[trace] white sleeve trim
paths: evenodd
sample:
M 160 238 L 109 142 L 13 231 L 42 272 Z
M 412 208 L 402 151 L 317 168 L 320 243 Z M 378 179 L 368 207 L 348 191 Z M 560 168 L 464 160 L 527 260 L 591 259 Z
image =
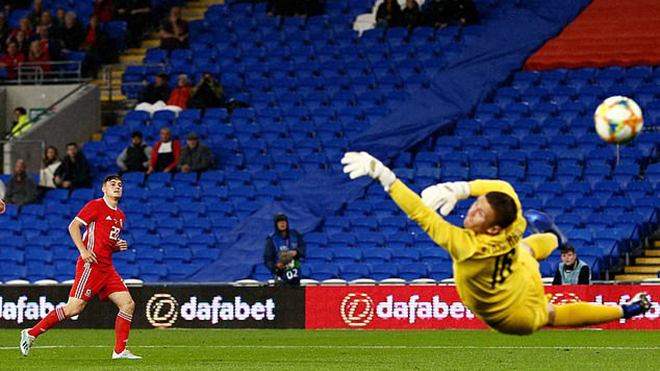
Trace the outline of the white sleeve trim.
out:
M 75 219 L 76 220 L 77 220 L 85 226 L 86 226 L 89 224 L 80 218 L 76 216 Z

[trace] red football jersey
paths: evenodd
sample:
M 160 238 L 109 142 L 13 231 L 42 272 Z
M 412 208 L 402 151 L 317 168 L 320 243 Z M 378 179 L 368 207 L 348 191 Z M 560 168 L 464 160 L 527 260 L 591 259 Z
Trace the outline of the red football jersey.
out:
M 75 218 L 86 226 L 83 236 L 83 243 L 87 248 L 95 253 L 98 263 L 97 267 L 102 268 L 112 267 L 112 254 L 115 250 L 115 245 L 120 238 L 125 220 L 125 214 L 118 208 L 113 208 L 108 204 L 104 198 L 99 198 L 88 203 L 78 214 Z M 77 264 L 85 264 L 79 256 Z

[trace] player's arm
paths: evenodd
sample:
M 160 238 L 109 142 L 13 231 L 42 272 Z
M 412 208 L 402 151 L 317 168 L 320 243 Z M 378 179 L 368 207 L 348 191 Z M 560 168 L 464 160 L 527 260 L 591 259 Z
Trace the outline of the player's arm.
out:
M 417 194 L 411 190 L 400 180 L 396 180 L 390 188 L 389 193 L 396 204 L 413 220 L 439 245 L 444 248 L 457 260 L 461 261 L 471 256 L 474 252 L 474 234 L 464 229 L 457 227 L 446 221 L 438 214 L 423 203 L 421 198 Z
M 472 255 L 474 244 L 471 232 L 454 226 L 447 222 L 423 203 L 420 197 L 398 180 L 392 171 L 366 152 L 347 152 L 341 162 L 345 165 L 343 171 L 349 174 L 351 179 L 366 175 L 378 180 L 393 199 L 411 219 L 415 220 L 431 237 L 437 243 L 448 250 L 455 259 L 462 260 Z
M 95 253 L 91 251 L 87 250 L 83 243 L 82 239 L 81 228 L 87 225 L 80 218 L 76 217 L 70 224 L 68 229 L 73 242 L 78 249 L 80 253 L 81 258 L 85 263 L 89 263 L 96 264 L 98 263 Z

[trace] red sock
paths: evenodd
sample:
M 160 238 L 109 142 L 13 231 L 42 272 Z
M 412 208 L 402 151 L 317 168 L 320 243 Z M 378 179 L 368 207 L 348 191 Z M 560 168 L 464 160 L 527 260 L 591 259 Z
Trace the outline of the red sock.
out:
M 132 318 L 132 315 L 119 311 L 117 317 L 115 325 L 116 338 L 115 351 L 118 354 L 124 351 L 129 335 Z
M 29 335 L 36 337 L 40 335 L 56 325 L 57 323 L 66 319 L 67 318 L 64 313 L 63 307 L 58 307 L 52 311 L 34 327 L 28 331 Z

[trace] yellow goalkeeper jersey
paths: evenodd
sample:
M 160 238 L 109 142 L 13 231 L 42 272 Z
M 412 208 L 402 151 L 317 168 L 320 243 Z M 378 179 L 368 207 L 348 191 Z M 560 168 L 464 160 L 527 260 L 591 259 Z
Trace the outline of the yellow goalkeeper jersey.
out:
M 520 261 L 524 258 L 530 258 L 530 254 L 522 258 L 519 243 L 526 228 L 526 222 L 522 215 L 522 208 L 517 195 L 509 183 L 497 180 L 478 180 L 470 182 L 471 196 L 480 196 L 492 191 L 497 191 L 505 193 L 514 199 L 518 210 L 516 221 L 498 235 L 477 234 L 473 231 L 455 226 L 447 222 L 437 213 L 424 205 L 420 197 L 398 180 L 391 187 L 389 192 L 392 198 L 411 219 L 415 220 L 434 241 L 449 252 L 454 262 L 453 269 L 457 290 L 463 302 L 467 306 L 481 319 L 492 327 L 496 327 L 514 311 L 516 306 L 529 293 L 528 286 L 532 284 L 528 270 Z

